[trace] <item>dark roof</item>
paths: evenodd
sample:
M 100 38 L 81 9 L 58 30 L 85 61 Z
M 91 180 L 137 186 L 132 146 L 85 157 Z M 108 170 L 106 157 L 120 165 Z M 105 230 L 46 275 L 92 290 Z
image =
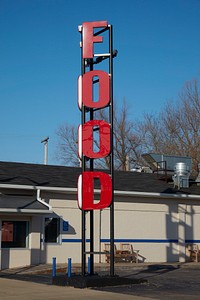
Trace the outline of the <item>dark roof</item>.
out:
M 79 168 L 60 166 L 45 165 L 39 164 L 20 163 L 10 162 L 0 162 L 0 184 L 8 184 L 41 186 L 52 187 L 76 187 L 78 175 L 81 173 L 81 169 Z
M 49 211 L 49 208 L 44 204 L 33 198 L 23 197 L 22 196 L 18 197 L 9 197 L 4 195 L 3 197 L 0 197 L 0 210 L 1 212 L 1 208 L 6 209 L 15 209 L 19 211 L 24 211 L 25 209 L 28 213 L 28 211 L 33 211 L 37 212 L 38 210 L 43 211 Z
M 22 163 L 8 162 L 0 162 L 0 184 L 24 185 L 28 185 L 48 187 L 75 188 L 77 187 L 77 183 L 78 177 L 81 173 L 81 168 L 73 167 L 61 166 L 57 166 L 37 164 Z M 169 193 L 200 194 L 200 188 L 195 184 L 191 184 L 190 188 L 178 190 L 173 188 L 173 184 L 169 184 L 162 180 L 159 180 L 156 174 L 143 173 L 131 172 L 119 171 L 115 171 L 114 182 L 114 186 L 115 190 L 128 191 L 160 193 Z

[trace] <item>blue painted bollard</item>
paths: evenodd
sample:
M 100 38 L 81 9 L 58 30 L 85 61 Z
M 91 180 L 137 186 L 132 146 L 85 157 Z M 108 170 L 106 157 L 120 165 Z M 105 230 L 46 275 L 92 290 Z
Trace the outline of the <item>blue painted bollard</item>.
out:
M 52 260 L 52 277 L 56 277 L 56 257 L 53 257 Z
M 90 261 L 90 257 L 88 257 L 88 274 L 92 273 L 91 272 L 91 268 L 90 270 L 91 266 Z
M 68 258 L 68 277 L 71 277 L 71 258 Z

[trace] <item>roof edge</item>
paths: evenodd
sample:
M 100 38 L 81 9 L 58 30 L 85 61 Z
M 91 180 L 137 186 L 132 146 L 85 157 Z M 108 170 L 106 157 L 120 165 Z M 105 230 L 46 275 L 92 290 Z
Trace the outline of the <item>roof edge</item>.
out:
M 54 191 L 67 192 L 76 192 L 77 190 L 76 188 L 56 187 L 48 187 L 42 186 L 26 185 L 10 184 L 0 184 L 0 188 L 17 189 L 35 190 L 37 191 L 38 190 Z
M 13 208 L 15 209 L 5 208 L 0 208 L 0 213 L 19 213 L 34 214 L 50 214 L 54 212 L 51 210 L 31 209 L 21 209 L 15 208 L 17 209 Z
M 119 196 L 121 195 L 126 196 L 131 196 L 150 197 L 168 198 L 187 199 L 199 199 L 200 201 L 200 195 L 198 195 L 190 194 L 190 195 L 182 193 L 176 194 L 162 193 L 148 192 L 128 191 L 118 190 L 114 190 L 114 195 Z M 57 187 L 34 186 L 30 185 L 25 185 L 7 184 L 0 184 L 0 188 L 20 189 L 35 190 L 51 191 L 64 192 L 68 192 L 76 194 L 77 192 L 77 188 Z M 94 192 L 96 193 L 100 193 L 100 189 L 95 189 Z
M 200 195 L 189 194 L 191 195 L 180 193 L 182 194 L 174 194 L 164 193 L 146 192 L 129 191 L 125 191 L 115 190 L 114 193 L 115 195 L 132 196 L 137 196 L 150 197 L 155 196 L 153 197 L 166 198 L 175 198 L 180 199 L 178 198 L 185 199 L 199 199 L 200 201 Z

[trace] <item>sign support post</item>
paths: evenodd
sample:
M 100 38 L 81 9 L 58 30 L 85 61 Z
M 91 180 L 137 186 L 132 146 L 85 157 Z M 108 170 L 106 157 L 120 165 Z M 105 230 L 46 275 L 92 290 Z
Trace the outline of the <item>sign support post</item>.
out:
M 112 32 L 112 26 L 105 21 L 98 21 L 96 22 L 84 22 L 82 26 L 79 26 L 79 31 L 81 34 L 81 40 L 80 44 L 81 50 L 81 74 L 78 81 L 78 104 L 81 111 L 81 124 L 79 127 L 79 157 L 82 162 L 82 173 L 79 177 L 78 184 L 78 203 L 79 207 L 82 211 L 82 245 L 81 249 L 82 265 L 82 275 L 86 276 L 86 255 L 89 255 L 90 265 L 89 275 L 94 275 L 94 254 L 102 254 L 103 252 L 94 250 L 94 213 L 96 209 L 101 210 L 108 207 L 110 211 L 110 276 L 114 276 L 114 180 L 113 138 L 113 59 L 117 54 L 116 50 L 113 51 Z M 95 171 L 95 161 L 105 157 L 109 157 L 109 167 L 103 172 Z M 94 43 L 103 43 L 103 37 L 109 43 L 107 53 L 95 54 L 94 47 Z M 86 212 L 89 212 L 89 251 L 86 251 Z M 100 186 L 100 201 L 96 203 L 94 190 L 96 181 L 98 181 Z M 104 120 L 96 120 L 97 112 L 104 109 L 107 115 Z M 107 67 L 106 71 L 98 69 L 99 64 L 107 59 L 108 64 L 102 64 Z M 95 135 L 96 131 L 99 136 L 97 145 L 96 147 Z M 98 89 L 93 88 L 98 84 Z

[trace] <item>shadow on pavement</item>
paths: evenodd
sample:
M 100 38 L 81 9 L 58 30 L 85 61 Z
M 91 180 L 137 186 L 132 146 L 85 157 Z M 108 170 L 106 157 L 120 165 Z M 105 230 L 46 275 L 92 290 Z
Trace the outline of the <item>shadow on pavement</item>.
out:
M 144 284 L 144 283 L 148 284 L 148 278 L 161 275 L 165 273 L 170 272 L 176 270 L 180 266 L 153 264 L 155 265 L 150 265 L 143 268 L 133 268 L 132 265 L 129 269 L 127 266 L 117 266 L 116 274 L 120 277 L 116 277 L 116 280 L 113 280 L 113 284 L 109 285 L 127 285 Z M 37 283 L 51 285 L 53 281 L 51 271 L 50 269 L 39 270 L 35 272 L 31 272 L 32 268 L 30 266 L 25 268 L 19 269 L 8 272 L 1 271 L 0 276 L 8 279 L 12 279 L 24 281 L 29 281 Z M 58 269 L 56 278 L 58 279 L 59 285 L 67 285 L 65 284 L 60 284 L 60 281 L 66 281 L 66 274 L 59 273 L 64 271 L 64 269 Z M 102 275 L 102 282 L 105 282 L 105 268 L 100 268 L 96 271 L 98 271 L 99 279 Z M 72 279 L 75 278 L 76 274 L 72 274 Z M 106 288 L 106 282 L 102 285 Z M 93 288 L 95 288 L 95 281 L 94 279 L 94 283 Z M 54 284 L 56 284 L 56 280 L 54 280 Z M 107 282 L 109 283 L 109 279 Z M 98 287 L 97 283 L 96 287 Z
M 154 265 L 150 265 L 143 269 L 138 270 L 134 272 L 132 272 L 128 274 L 123 275 L 123 277 L 132 277 L 136 276 L 138 278 L 142 279 L 146 279 L 150 277 L 158 276 L 165 273 L 171 272 L 180 268 L 180 265 L 175 265 L 177 266 L 172 265 L 168 265 L 152 264 Z

